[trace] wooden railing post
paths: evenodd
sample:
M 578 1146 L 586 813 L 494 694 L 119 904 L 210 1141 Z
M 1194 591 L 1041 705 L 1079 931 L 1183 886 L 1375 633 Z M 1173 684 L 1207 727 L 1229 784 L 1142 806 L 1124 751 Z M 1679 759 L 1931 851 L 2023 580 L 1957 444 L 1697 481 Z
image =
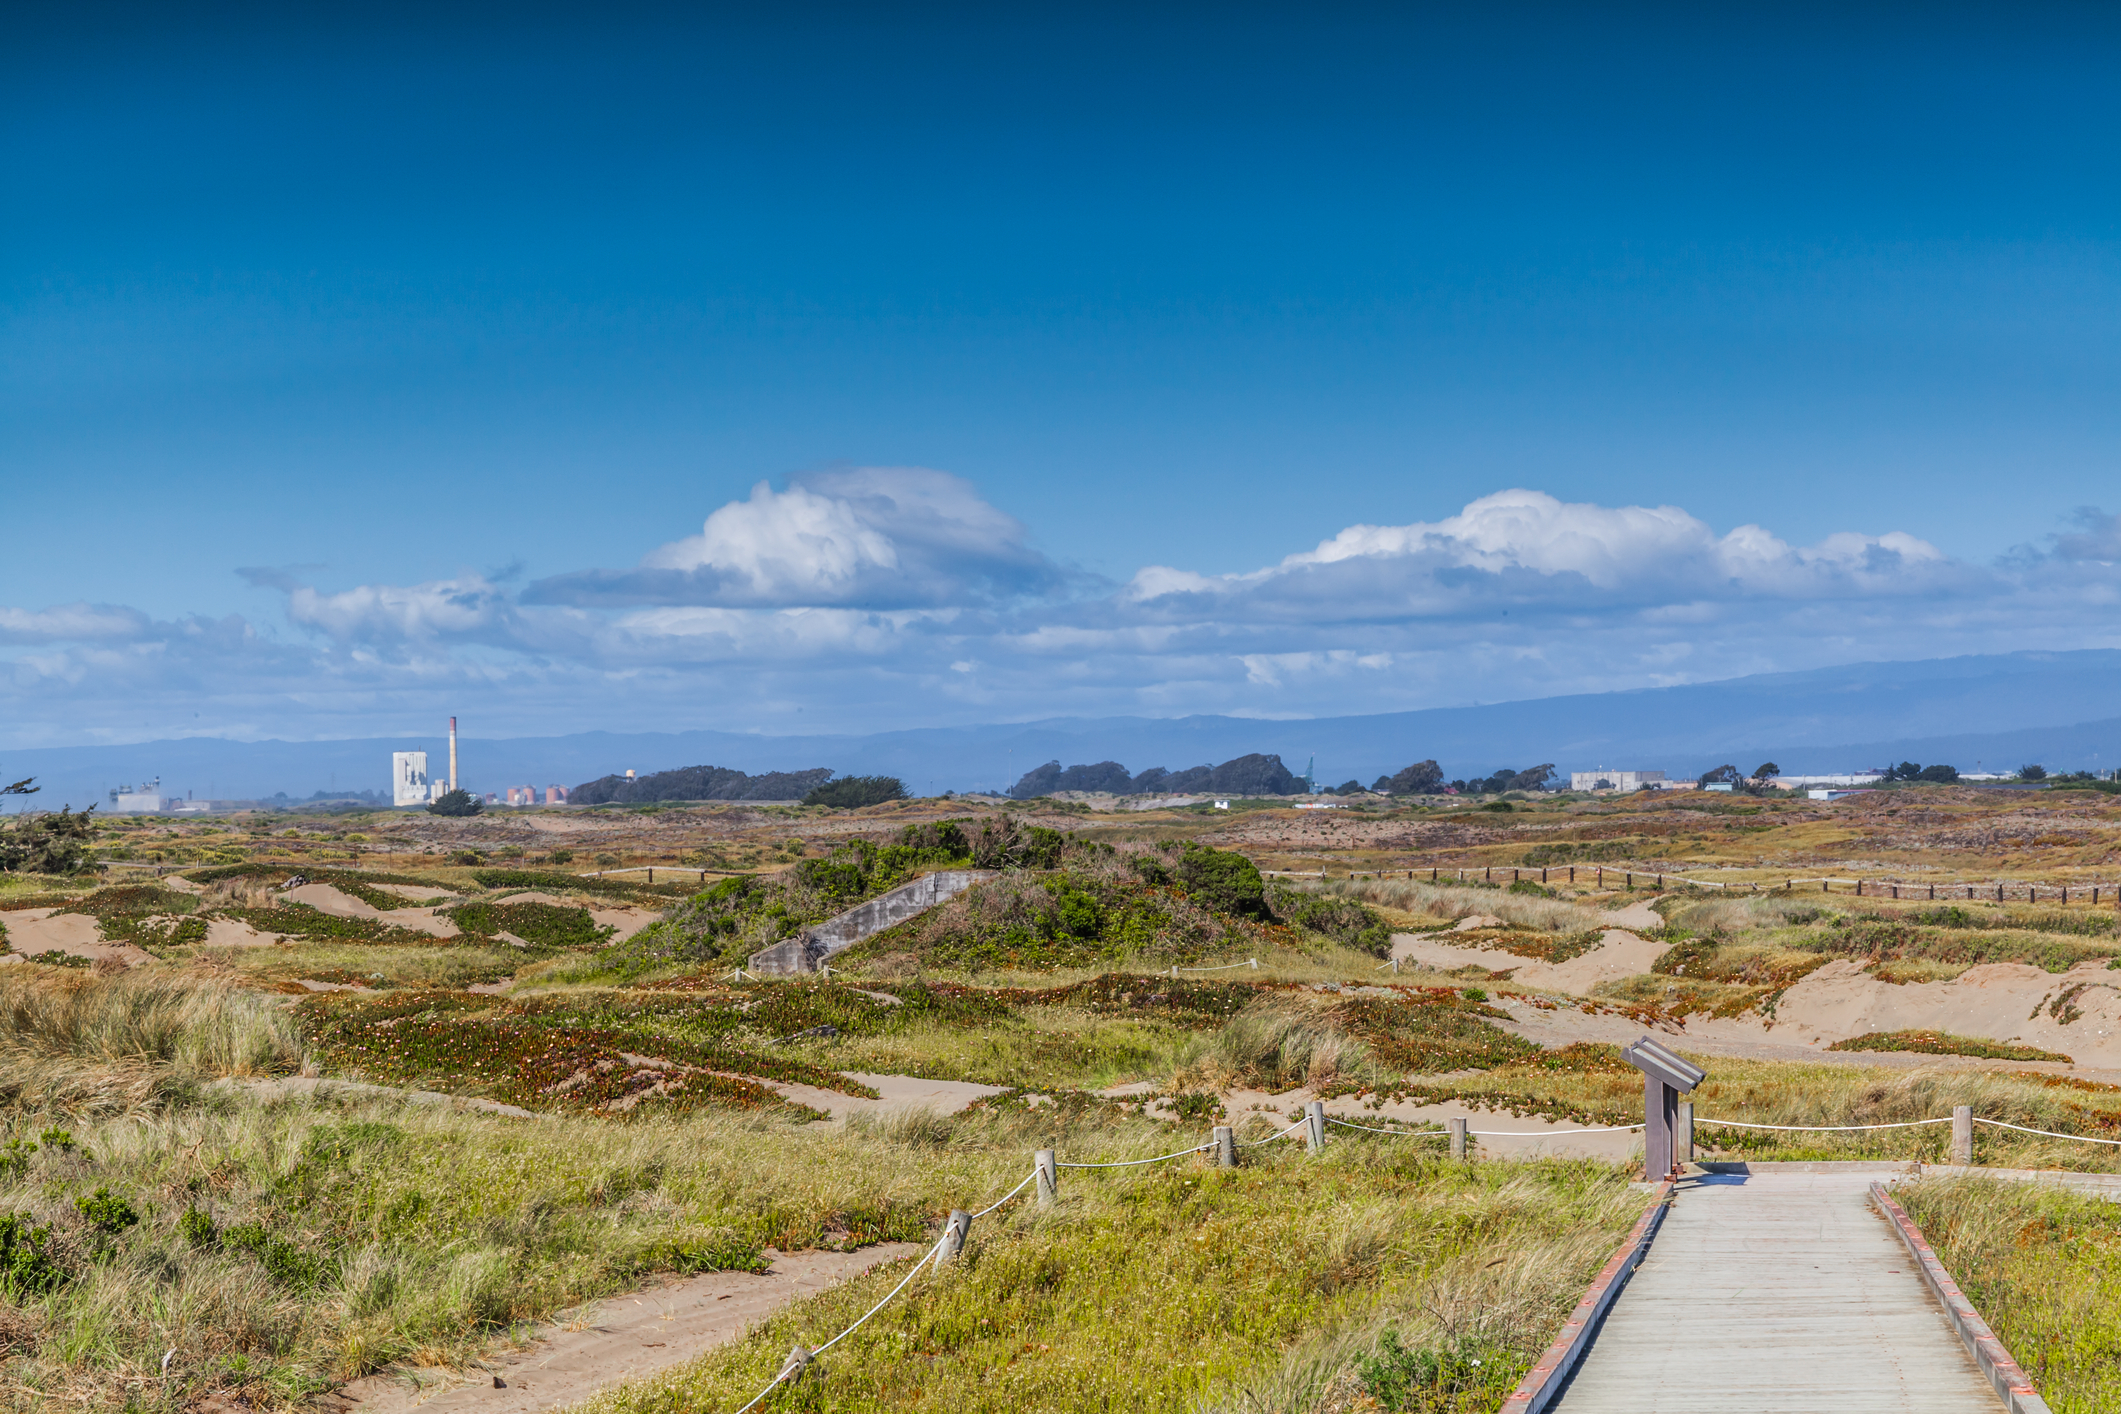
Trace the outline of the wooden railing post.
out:
M 938 1265 L 955 1258 L 961 1253 L 968 1237 L 972 1221 L 971 1215 L 966 1210 L 952 1210 L 948 1218 L 937 1258 Z

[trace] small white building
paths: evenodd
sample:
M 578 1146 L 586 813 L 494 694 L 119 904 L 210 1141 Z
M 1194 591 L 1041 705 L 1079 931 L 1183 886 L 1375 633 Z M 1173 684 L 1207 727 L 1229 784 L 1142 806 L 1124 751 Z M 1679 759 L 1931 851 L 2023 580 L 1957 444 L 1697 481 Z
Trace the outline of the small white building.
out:
M 1634 791 L 1649 786 L 1662 786 L 1666 779 L 1664 771 L 1599 770 L 1571 772 L 1569 788 L 1573 791 L 1592 791 L 1603 790 Z
M 423 751 L 406 751 L 393 753 L 393 805 L 399 807 L 424 805 L 432 798 L 427 770 L 427 753 Z

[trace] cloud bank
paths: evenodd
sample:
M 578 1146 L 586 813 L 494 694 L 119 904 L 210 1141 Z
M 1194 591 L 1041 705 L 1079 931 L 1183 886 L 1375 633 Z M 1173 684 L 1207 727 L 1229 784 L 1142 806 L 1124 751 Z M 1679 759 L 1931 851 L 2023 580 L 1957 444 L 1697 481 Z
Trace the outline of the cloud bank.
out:
M 633 567 L 577 569 L 521 587 L 469 570 L 414 585 L 368 584 L 328 593 L 285 571 L 241 571 L 281 597 L 281 623 L 156 617 L 136 608 L 85 603 L 0 608 L 0 689 L 16 745 L 181 734 L 327 736 L 368 732 L 446 712 L 481 713 L 494 735 L 609 728 L 849 731 L 1068 715 L 1343 714 L 1678 683 L 1831 663 L 2029 649 L 2115 646 L 2121 635 L 2121 517 L 2079 507 L 2043 545 L 2013 547 L 1987 566 L 1960 561 L 1901 531 L 1845 531 L 1799 546 L 1756 524 L 1718 532 L 1681 508 L 1574 504 L 1537 490 L 1501 490 L 1435 522 L 1355 526 L 1252 572 L 1216 575 L 1152 564 L 1115 586 L 1039 552 L 1025 527 L 954 475 L 917 468 L 856 468 L 758 487 L 706 515 L 699 532 L 646 547 Z

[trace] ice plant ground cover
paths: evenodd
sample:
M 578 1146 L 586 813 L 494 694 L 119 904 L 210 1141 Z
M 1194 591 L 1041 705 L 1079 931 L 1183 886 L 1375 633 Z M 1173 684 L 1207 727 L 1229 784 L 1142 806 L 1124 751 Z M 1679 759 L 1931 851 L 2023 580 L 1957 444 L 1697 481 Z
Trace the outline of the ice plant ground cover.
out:
M 1728 1158 L 1944 1158 L 1945 1126 L 1839 1134 L 1745 1130 L 1714 1123 L 1865 1124 L 1976 1114 L 2064 1135 L 2121 1139 L 2121 1093 L 2098 1068 L 2116 940 L 2110 896 L 2089 907 L 2121 801 L 2061 792 L 2001 799 L 1925 786 L 1833 808 L 1795 801 L 1523 798 L 1506 811 L 1355 798 L 1329 822 L 1266 802 L 1231 811 L 1109 815 L 1049 803 L 903 802 L 859 812 L 721 806 L 555 813 L 552 837 L 517 819 L 292 818 L 99 824 L 98 851 L 179 868 L 177 879 L 0 879 L 0 923 L 16 956 L 0 985 L 0 1408 L 292 1409 L 341 1380 L 390 1366 L 458 1365 L 506 1343 L 515 1323 L 675 1273 L 757 1269 L 768 1251 L 932 1239 L 951 1207 L 981 1207 L 1022 1180 L 1034 1147 L 1105 1160 L 1167 1154 L 1226 1118 L 1249 1140 L 1287 1122 L 1299 1091 L 1354 1109 L 1433 1103 L 1573 1125 L 1639 1119 L 1640 1081 L 1612 1044 L 1654 1028 L 1682 1050 L 1717 1026 L 1746 1025 L 1781 1049 L 1704 1051 L 1697 1142 Z M 981 1222 L 965 1262 L 916 1286 L 772 1408 L 1491 1409 L 1641 1205 L 1620 1163 L 1438 1159 L 1435 1144 L 1338 1131 L 1322 1157 L 1284 1139 L 1224 1173 L 1190 1157 L 1147 1169 L 1065 1173 L 1058 1209 L 1013 1206 Z M 998 880 L 837 957 L 833 977 L 756 981 L 733 974 L 747 952 L 925 869 L 983 863 Z M 745 1343 L 598 1402 L 616 1410 L 734 1407 L 756 1391 L 793 1342 L 833 1333 L 898 1278 L 889 1270 L 790 1308 Z M 1858 869 L 2017 870 L 2010 901 L 1788 892 L 1777 876 Z M 2012 1276 L 2036 1256 L 2103 1290 L 2096 1225 L 2046 1212 L 2047 1227 L 1967 1231 L 1964 1262 Z M 2023 1341 L 2051 1348 L 2057 1408 L 2101 1409 L 2096 1325 L 2061 1305 L 2020 1302 Z M 1898 1005 L 1957 986 L 1954 1018 L 1822 1032 L 1786 1020 L 1827 976 Z M 1979 1126 L 1978 1161 L 2014 1167 L 2121 1168 L 2110 1148 Z M 871 1074 L 1002 1087 L 957 1115 L 864 1112 Z M 1564 859 L 1703 870 L 1765 891 L 1603 889 Z M 1383 953 L 1418 933 L 1456 939 L 1481 966 L 1394 972 Z M 2027 998 L 1985 1023 L 1964 1002 L 1985 977 L 2029 978 Z M 530 1119 L 399 1099 L 398 1087 L 507 1103 Z M 1589 978 L 1577 992 L 1523 986 L 1512 973 L 1565 965 Z M 1294 881 L 1258 872 L 1324 864 L 1400 877 Z M 587 855 L 658 864 L 647 876 L 577 877 Z M 334 1075 L 386 1090 L 314 1090 Z

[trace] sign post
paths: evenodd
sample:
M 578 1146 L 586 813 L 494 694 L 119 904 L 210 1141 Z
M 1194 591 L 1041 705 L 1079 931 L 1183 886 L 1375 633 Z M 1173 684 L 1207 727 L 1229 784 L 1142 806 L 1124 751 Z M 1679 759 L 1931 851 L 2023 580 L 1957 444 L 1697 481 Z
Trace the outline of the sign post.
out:
M 1621 1058 L 1645 1075 L 1645 1178 L 1654 1183 L 1674 1173 L 1674 1130 L 1678 1115 L 1679 1095 L 1692 1091 L 1705 1077 L 1705 1072 L 1646 1036 L 1621 1051 Z

